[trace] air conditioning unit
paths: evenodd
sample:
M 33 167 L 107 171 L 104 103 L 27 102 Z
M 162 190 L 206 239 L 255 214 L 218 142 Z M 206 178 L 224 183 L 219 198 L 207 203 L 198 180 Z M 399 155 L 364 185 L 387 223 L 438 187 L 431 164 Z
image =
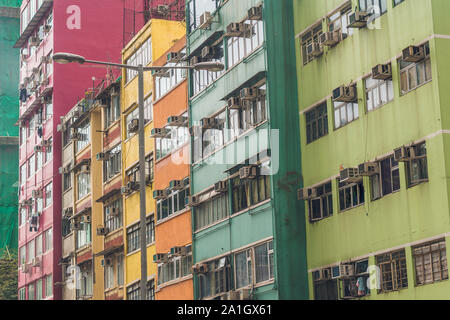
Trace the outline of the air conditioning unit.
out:
M 101 265 L 102 267 L 111 266 L 112 264 L 112 259 L 108 258 L 104 259 L 101 260 Z
M 262 95 L 262 91 L 260 89 L 256 88 L 244 88 L 240 90 L 240 99 L 243 100 L 255 100 L 258 96 Z
M 81 223 L 76 222 L 72 222 L 70 226 L 70 229 L 76 231 L 76 230 L 80 230 L 81 225 L 79 224 Z
M 89 173 L 90 169 L 90 166 L 86 164 L 85 165 L 81 165 L 80 168 L 80 172 L 83 173 Z
M 413 158 L 415 157 L 414 150 L 415 149 L 411 147 L 401 146 L 403 147 L 396 148 L 394 151 L 394 160 L 398 162 L 407 162 Z
M 109 231 L 107 227 L 101 226 L 99 227 L 97 227 L 96 232 L 97 230 L 97 235 L 99 236 L 103 236 L 107 235 Z
M 41 258 L 42 257 L 36 257 L 32 259 L 32 265 L 33 267 L 40 266 L 42 261 Z
M 26 264 L 22 264 L 20 268 L 20 271 L 23 273 L 28 273 L 30 270 L 30 265 L 25 263 Z
M 172 247 L 170 251 L 171 256 L 182 256 L 187 254 L 187 247 L 185 246 L 175 246 L 177 247 Z
M 43 152 L 43 147 L 41 145 L 37 145 L 35 146 L 34 147 L 34 151 L 37 152 Z
M 358 174 L 358 168 L 347 168 L 345 169 L 340 171 L 340 183 L 355 183 L 360 181 L 362 179 L 361 178 Z
M 341 41 L 341 34 L 339 29 L 338 31 L 334 31 L 322 33 L 319 38 L 319 41 L 320 45 L 325 46 L 333 46 L 337 44 Z
M 109 211 L 109 215 L 113 217 L 115 217 L 120 216 L 120 212 L 118 208 L 114 207 L 112 207 Z
M 42 190 L 38 189 L 40 190 L 32 190 L 32 198 L 42 198 L 43 194 Z
M 190 61 L 190 65 L 194 66 L 195 65 L 201 62 L 201 58 L 197 56 L 193 56 Z
M 184 55 L 180 52 L 169 52 L 167 55 L 167 62 L 170 63 L 179 63 L 181 60 L 183 56 Z
M 126 186 L 122 186 L 121 189 L 121 194 L 123 195 L 127 195 L 131 193 L 132 191 L 131 189 Z
M 307 50 L 307 54 L 316 57 L 321 56 L 324 52 L 323 48 L 320 44 L 316 42 L 313 42 L 309 44 L 306 49 Z
M 201 50 L 201 55 L 202 61 L 207 61 L 213 59 L 219 59 L 222 54 L 221 49 L 220 49 L 216 47 L 206 46 Z
M 379 163 L 377 162 L 365 162 L 367 163 L 363 163 L 358 166 L 358 175 L 361 176 L 372 176 L 379 173 L 380 172 L 379 167 Z
M 24 207 L 28 207 L 33 205 L 33 200 L 29 199 L 28 200 L 24 200 L 21 202 L 21 206 Z
M 214 191 L 220 193 L 226 192 L 228 189 L 228 182 L 226 181 L 220 181 L 214 184 Z
M 219 120 L 216 118 L 204 118 L 200 120 L 200 123 L 204 130 L 205 129 L 210 129 L 217 128 L 217 127 L 219 124 Z
M 199 263 L 193 266 L 192 267 L 193 272 L 198 274 L 199 273 L 207 273 L 209 271 L 208 264 L 206 263 Z
M 384 80 L 391 79 L 392 77 L 392 70 L 391 63 L 387 63 L 389 64 L 380 64 L 376 66 L 372 69 L 372 78 L 375 79 L 380 80 Z
M 151 138 L 166 138 L 171 132 L 171 130 L 166 128 L 153 128 L 151 131 Z
M 48 104 L 52 102 L 52 97 L 49 95 L 41 97 L 41 103 L 44 104 Z M 43 81 L 43 85 L 44 83 L 44 81 L 47 80 L 47 83 L 45 85 L 48 85 L 48 78 L 47 78 Z
M 82 134 L 78 132 L 73 132 L 75 133 L 72 133 L 70 138 L 71 138 L 72 141 L 81 141 L 83 140 L 83 136 Z
M 402 60 L 406 62 L 418 62 L 424 59 L 425 57 L 425 53 L 424 46 L 409 46 L 409 47 L 403 50 L 402 53 Z
M 134 133 L 138 131 L 139 129 L 139 120 L 137 119 L 132 119 L 130 123 L 128 125 L 128 129 L 129 133 Z
M 259 7 L 253 7 L 248 10 L 248 20 L 262 20 L 263 16 L 263 10 L 262 6 L 257 6 Z
M 199 21 L 199 26 L 198 28 L 203 30 L 207 29 L 211 26 L 212 20 L 212 16 L 210 12 L 206 11 L 200 16 Z
M 253 34 L 253 30 L 252 25 L 244 23 L 231 23 L 227 26 L 226 31 L 226 36 L 231 37 L 238 37 L 251 38 Z
M 309 200 L 317 197 L 317 193 L 316 188 L 302 188 L 297 191 L 297 196 L 298 200 Z
M 186 186 L 184 180 L 171 180 L 169 184 L 169 189 L 174 190 L 181 190 L 185 188 Z
M 322 279 L 325 280 L 330 280 L 332 276 L 332 273 L 331 268 L 325 268 L 321 270 L 322 275 Z
M 349 277 L 354 275 L 354 265 L 352 264 L 340 264 L 339 268 L 340 270 L 340 276 L 343 277 Z
M 40 42 L 39 37 L 37 36 L 32 36 L 30 39 L 30 46 L 39 46 Z
M 241 289 L 237 292 L 239 292 L 239 300 L 250 300 L 251 296 L 251 290 L 247 288 L 243 289 Z
M 229 109 L 240 109 L 241 107 L 241 101 L 239 97 L 232 97 L 227 100 L 227 104 Z
M 198 203 L 198 198 L 195 196 L 189 196 L 185 198 L 185 205 L 188 207 L 193 207 L 197 205 Z
M 168 197 L 170 193 L 169 190 L 165 189 L 163 190 L 154 190 L 153 193 L 153 198 L 157 200 L 159 200 L 164 199 Z
M 170 77 L 170 72 L 166 69 L 162 68 L 160 69 L 156 69 L 152 70 L 152 76 L 157 77 Z
M 353 102 L 357 100 L 357 94 L 356 85 L 352 85 L 350 86 L 341 86 L 333 90 L 333 101 L 344 102 Z
M 158 253 L 154 255 L 153 256 L 153 261 L 154 263 L 158 263 L 167 262 L 168 260 L 168 254 L 166 253 Z
M 171 126 L 175 126 L 179 127 L 183 126 L 187 126 L 188 122 L 188 118 L 183 116 L 170 116 L 167 121 L 168 125 Z
M 86 223 L 90 223 L 91 221 L 91 216 L 89 215 L 84 215 L 80 217 L 80 222 Z
M 251 165 L 250 166 L 246 166 L 239 169 L 239 175 L 240 179 L 253 179 L 257 177 L 258 173 L 258 167 Z
M 139 182 L 133 181 L 129 181 L 126 185 L 126 187 L 132 191 L 136 191 L 139 190 L 140 186 L 139 187 Z
M 109 159 L 110 157 L 110 153 L 106 152 L 100 152 L 96 154 L 96 159 L 99 161 L 104 161 Z
M 50 147 L 51 145 L 51 140 L 43 140 L 41 143 L 42 146 L 45 147 Z
M 350 15 L 349 18 L 349 23 L 347 27 L 350 28 L 358 28 L 358 29 L 366 27 L 368 22 L 368 15 L 366 12 L 356 11 Z
M 47 33 L 45 34 L 49 33 L 52 27 L 51 25 L 47 24 L 45 24 L 43 29 L 44 33 Z

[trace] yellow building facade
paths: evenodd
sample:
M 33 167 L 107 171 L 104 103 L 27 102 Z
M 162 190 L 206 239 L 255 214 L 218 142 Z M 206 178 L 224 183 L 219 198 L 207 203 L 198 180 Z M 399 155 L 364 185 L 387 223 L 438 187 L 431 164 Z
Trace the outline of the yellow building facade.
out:
M 124 187 L 122 191 L 124 198 L 124 211 L 125 271 L 124 298 L 128 300 L 139 300 L 141 260 L 140 249 L 140 230 L 139 185 L 139 168 L 137 123 L 138 115 L 138 78 L 136 72 L 129 70 L 123 70 L 121 89 L 122 97 L 121 101 L 122 145 L 122 183 Z M 124 64 L 149 66 L 170 48 L 174 43 L 185 35 L 185 26 L 182 22 L 155 19 L 151 19 L 126 46 L 122 52 L 122 60 Z M 156 252 L 155 247 L 155 202 L 153 198 L 154 142 L 150 137 L 153 126 L 153 115 L 152 96 L 153 80 L 151 72 L 146 72 L 144 76 L 144 89 L 145 101 L 144 105 L 145 123 L 146 184 L 147 238 L 147 290 L 148 288 L 147 299 L 154 299 L 157 280 L 157 267 L 153 260 L 153 256 Z

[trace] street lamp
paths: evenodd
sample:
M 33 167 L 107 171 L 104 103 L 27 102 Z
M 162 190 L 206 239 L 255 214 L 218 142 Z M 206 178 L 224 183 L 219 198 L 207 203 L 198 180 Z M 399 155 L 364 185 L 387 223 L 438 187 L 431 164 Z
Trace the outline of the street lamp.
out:
M 138 74 L 138 83 L 139 95 L 138 100 L 139 118 L 139 171 L 140 181 L 139 185 L 140 191 L 140 231 L 141 253 L 141 268 L 140 291 L 141 300 L 146 300 L 147 290 L 146 292 L 147 282 L 147 262 L 146 239 L 146 197 L 145 190 L 146 186 L 145 181 L 145 146 L 144 123 L 144 71 L 180 69 L 197 70 L 203 70 L 215 72 L 224 70 L 224 64 L 217 62 L 201 62 L 194 65 L 180 66 L 157 66 L 145 67 L 142 65 L 134 66 L 123 64 L 89 60 L 82 56 L 70 53 L 55 53 L 52 58 L 54 62 L 62 64 L 75 63 L 83 64 L 86 63 L 97 64 L 135 70 Z

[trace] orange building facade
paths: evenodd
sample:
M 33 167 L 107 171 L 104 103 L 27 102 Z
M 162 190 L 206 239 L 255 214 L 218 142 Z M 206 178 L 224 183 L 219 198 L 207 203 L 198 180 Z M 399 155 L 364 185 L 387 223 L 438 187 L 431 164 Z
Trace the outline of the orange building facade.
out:
M 189 194 L 189 162 L 190 158 L 188 120 L 188 93 L 187 72 L 183 70 L 174 70 L 167 73 L 154 73 L 154 129 L 152 133 L 155 143 L 156 156 L 155 158 L 154 197 L 156 201 L 156 213 L 155 240 L 157 253 L 152 259 L 158 266 L 156 300 L 193 300 L 192 261 L 192 239 L 191 216 L 190 208 L 186 205 Z M 184 36 L 179 40 L 162 56 L 154 62 L 153 66 L 172 66 L 186 64 L 186 40 Z

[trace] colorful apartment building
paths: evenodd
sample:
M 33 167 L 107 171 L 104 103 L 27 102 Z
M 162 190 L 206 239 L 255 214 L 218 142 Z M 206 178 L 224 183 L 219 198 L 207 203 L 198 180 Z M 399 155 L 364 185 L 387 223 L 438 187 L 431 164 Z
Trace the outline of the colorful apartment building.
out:
M 19 50 L 12 47 L 18 38 L 20 30 L 20 8 L 21 1 L 0 1 L 0 25 L 2 26 L 0 30 L 0 61 L 2 61 L 2 69 L 0 73 L 0 163 L 1 170 L 0 179 L 0 213 L 0 259 L 7 248 L 10 251 L 17 251 L 18 237 L 18 201 L 17 192 L 18 170 L 18 148 L 19 142 L 18 133 L 18 129 L 15 124 L 19 116 L 18 112 L 19 104 L 19 93 L 17 89 L 17 85 L 19 80 Z
M 449 145 L 448 127 L 449 113 L 445 106 L 447 94 L 448 54 L 450 27 L 446 14 L 450 8 L 450 3 L 444 0 L 310 1 L 294 0 L 295 38 L 297 61 L 303 182 L 299 197 L 306 207 L 307 258 L 311 299 L 446 299 L 449 288 L 447 258 L 449 243 L 449 190 L 447 174 L 449 167 L 446 155 Z
M 62 118 L 59 128 L 62 133 L 62 160 L 61 173 L 63 182 L 62 191 L 63 195 L 62 204 L 63 211 L 62 224 L 62 256 L 61 263 L 63 267 L 63 300 L 85 299 L 104 300 L 117 300 L 123 298 L 123 280 L 124 276 L 123 259 L 122 197 L 120 193 L 122 184 L 121 179 L 120 91 L 120 81 L 112 81 L 113 75 L 104 80 L 96 87 L 86 91 L 86 97 L 79 102 Z
M 125 243 L 125 264 L 124 295 L 127 300 L 140 300 L 140 274 L 141 266 L 140 245 L 139 182 L 140 184 L 138 157 L 138 108 L 138 85 L 137 72 L 130 70 L 123 70 L 121 91 L 122 95 L 121 103 L 122 125 L 122 168 L 123 186 L 124 232 L 126 236 Z M 154 140 L 150 138 L 154 125 L 153 120 L 153 80 L 151 72 L 146 72 L 144 76 L 144 89 L 145 99 L 144 106 L 145 128 L 145 149 L 146 173 L 145 182 L 147 186 L 146 199 L 147 222 L 146 220 L 147 264 L 148 283 L 147 299 L 151 300 L 155 298 L 155 292 L 157 277 L 157 266 L 151 259 L 156 254 L 155 243 L 155 212 L 156 202 L 153 197 L 153 188 L 155 155 Z M 151 19 L 122 50 L 122 57 L 123 63 L 136 66 L 140 64 L 147 66 L 166 52 L 176 41 L 185 35 L 185 27 L 181 22 L 161 19 Z
M 188 99 L 188 92 L 187 71 L 179 69 L 155 74 L 154 79 L 153 99 L 154 129 L 153 134 L 155 146 L 154 196 L 156 200 L 156 225 L 155 230 L 156 256 L 154 260 L 158 266 L 156 300 L 193 300 L 192 259 L 192 241 L 191 212 L 190 207 L 186 206 L 186 201 L 189 195 L 189 168 L 190 152 L 187 103 Z M 186 65 L 186 39 L 184 36 L 158 59 L 154 61 L 153 66 L 175 66 Z
M 292 2 L 275 0 L 231 0 L 225 1 L 191 0 L 187 2 L 187 55 L 191 64 L 203 61 L 218 61 L 225 65 L 223 72 L 191 71 L 189 78 L 189 115 L 191 139 L 190 197 L 187 204 L 192 207 L 194 299 L 306 299 L 308 295 L 304 211 L 295 194 L 301 178 L 298 127 L 298 118 L 294 44 L 290 38 L 293 34 Z
M 120 57 L 123 14 L 123 3 L 119 1 L 100 0 L 96 1 L 44 0 L 24 0 L 21 7 L 21 34 L 14 47 L 21 49 L 20 72 L 21 95 L 19 113 L 20 138 L 19 157 L 19 299 L 62 299 L 62 287 L 61 261 L 62 253 L 62 180 L 58 170 L 61 166 L 61 134 L 56 130 L 60 120 L 83 96 L 85 91 L 92 83 L 92 76 L 101 80 L 106 72 L 102 69 L 84 68 L 77 65 L 59 65 L 52 62 L 52 54 L 58 52 L 69 52 L 83 55 L 90 59 L 120 62 Z

